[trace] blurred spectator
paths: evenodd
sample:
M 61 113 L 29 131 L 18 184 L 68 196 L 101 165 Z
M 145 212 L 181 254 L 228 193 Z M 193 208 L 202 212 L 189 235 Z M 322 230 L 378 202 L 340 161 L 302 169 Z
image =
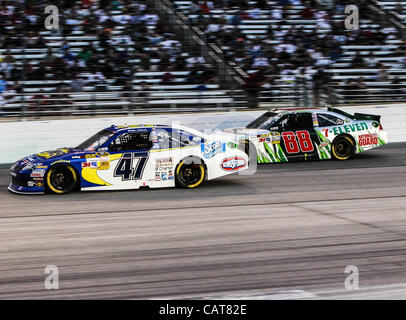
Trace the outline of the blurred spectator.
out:
M 357 52 L 352 62 L 352 67 L 355 68 L 363 68 L 364 66 L 364 61 L 359 52 Z
M 369 68 L 376 68 L 378 63 L 378 61 L 374 55 L 373 52 L 370 52 L 367 58 L 364 58 L 364 64 Z
M 361 77 L 357 79 L 354 85 L 356 88 L 355 94 L 362 95 L 364 95 L 368 93 L 368 90 L 364 82 L 364 79 Z
M 50 96 L 46 94 L 44 90 L 40 90 L 38 93 L 33 95 L 34 96 L 29 97 L 28 101 L 30 102 L 29 107 L 29 111 L 35 112 L 38 111 L 44 111 L 48 109 L 44 107 L 51 105 L 50 104 Z
M 402 84 L 401 86 L 401 80 L 397 77 L 393 77 L 395 78 L 391 81 L 391 85 L 389 86 L 392 90 L 391 91 L 392 94 L 400 94 L 404 93 L 403 88 Z
M 138 94 L 136 94 L 140 97 L 148 97 L 149 93 L 149 92 L 151 89 L 148 83 L 144 81 L 141 83 L 141 87 L 138 91 Z
M 80 92 L 82 91 L 85 84 L 85 83 L 82 79 L 77 76 L 76 75 L 74 79 L 71 83 L 71 90 L 74 92 Z
M 264 85 L 266 81 L 266 77 L 264 75 L 262 71 L 257 71 L 257 72 L 250 74 L 247 80 L 246 81 L 245 88 L 248 95 L 248 106 L 251 108 L 255 108 L 259 106 L 258 96 L 261 89 L 262 85 Z
M 6 90 L 7 82 L 4 80 L 2 75 L 0 75 L 0 93 L 4 92 Z
M 169 72 L 167 72 L 163 74 L 162 79 L 162 84 L 170 84 L 174 79 L 173 75 Z
M 59 101 L 54 101 L 54 104 L 59 106 L 53 109 L 55 110 L 65 110 L 70 108 L 70 104 L 71 106 L 73 104 L 73 100 L 71 98 L 69 94 L 70 90 L 69 86 L 63 85 L 58 88 L 58 94 L 55 98 L 59 99 L 57 100 Z
M 16 103 L 19 99 L 17 92 L 14 87 L 13 85 L 7 85 L 7 89 L 6 90 L 2 92 L 2 96 L 4 99 L 6 103 Z
M 3 117 L 5 114 L 3 110 L 4 107 L 6 103 L 6 101 L 2 94 L 0 94 L 0 117 Z

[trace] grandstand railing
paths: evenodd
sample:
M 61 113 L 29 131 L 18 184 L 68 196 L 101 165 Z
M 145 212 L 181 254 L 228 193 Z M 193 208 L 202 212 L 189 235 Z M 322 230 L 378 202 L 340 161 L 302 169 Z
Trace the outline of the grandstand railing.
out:
M 375 0 L 362 0 L 362 4 L 366 5 L 368 9 L 374 13 L 376 17 L 379 17 L 379 23 L 384 26 L 388 24 L 392 24 L 399 32 L 402 39 L 406 41 L 406 28 L 405 21 L 394 11 L 382 8 L 379 1 Z
M 375 86 L 370 84 L 364 88 L 354 88 L 354 84 L 347 85 L 345 84 L 337 84 L 325 85 L 315 88 L 311 80 L 300 81 L 296 80 L 286 84 L 273 85 L 268 88 L 262 88 L 258 95 L 259 105 L 263 107 L 268 106 L 276 106 L 306 108 L 328 106 L 338 106 L 342 105 L 355 104 L 381 103 L 399 101 L 406 101 L 406 87 L 402 84 L 397 84 L 389 82 L 385 83 L 385 87 L 382 87 L 382 82 L 375 83 Z
M 0 106 L 0 118 L 34 118 L 54 116 L 75 116 L 130 115 L 147 113 L 212 111 L 253 108 L 253 106 L 243 90 L 220 90 L 173 92 L 163 91 L 70 92 L 56 93 L 18 94 L 4 104 Z M 401 101 L 406 101 L 406 90 L 402 84 L 389 84 L 384 88 L 352 88 L 346 85 L 326 85 L 316 90 L 312 85 L 311 81 L 296 82 L 288 84 L 274 85 L 270 88 L 262 88 L 258 93 L 258 107 L 294 107 L 307 108 L 342 105 L 358 103 L 369 103 Z
M 224 59 L 222 50 L 212 43 L 208 43 L 206 36 L 199 28 L 192 26 L 188 18 L 181 12 L 177 11 L 171 2 L 167 0 L 149 0 L 155 7 L 156 12 L 160 14 L 161 19 L 168 22 L 168 26 L 179 36 L 183 38 L 183 43 L 189 44 L 189 48 L 198 48 L 199 52 L 209 63 L 213 64 L 218 71 L 221 82 L 223 85 L 230 89 L 239 89 L 246 82 L 244 81 L 248 76 L 242 69 L 235 65 L 231 65 Z
M 227 110 L 247 107 L 247 102 L 245 98 L 245 93 L 241 90 L 220 90 L 184 91 L 120 91 L 98 92 L 75 92 L 49 93 L 43 92 L 31 94 L 20 94 L 16 95 L 0 107 L 0 117 L 35 117 L 60 115 L 65 116 L 87 115 L 120 114 L 132 114 L 166 112 L 180 112 L 220 110 Z

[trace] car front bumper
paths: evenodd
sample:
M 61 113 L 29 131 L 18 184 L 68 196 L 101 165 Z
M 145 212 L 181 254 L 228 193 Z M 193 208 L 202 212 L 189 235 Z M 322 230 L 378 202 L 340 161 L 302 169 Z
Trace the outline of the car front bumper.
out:
M 8 187 L 8 190 L 14 193 L 19 194 L 44 194 L 44 188 L 42 187 L 27 187 L 14 185 L 13 183 L 10 183 Z
M 18 172 L 18 173 L 11 171 L 11 182 L 8 187 L 8 190 L 14 193 L 21 194 L 43 194 L 45 191 L 43 178 L 34 178 L 30 176 L 31 171 L 23 172 Z

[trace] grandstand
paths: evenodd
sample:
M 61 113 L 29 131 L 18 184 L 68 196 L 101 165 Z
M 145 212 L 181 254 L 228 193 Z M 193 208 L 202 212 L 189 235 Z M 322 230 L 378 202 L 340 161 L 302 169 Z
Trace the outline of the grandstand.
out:
M 2 19 L 1 56 L 2 61 L 1 70 L 2 77 L 7 83 L 6 98 L 1 107 L 3 114 L 10 116 L 18 115 L 57 114 L 64 115 L 68 113 L 80 114 L 107 113 L 123 113 L 144 111 L 153 112 L 164 111 L 168 108 L 186 110 L 190 110 L 207 106 L 216 108 L 233 105 L 235 100 L 229 90 L 222 88 L 216 72 L 211 65 L 192 48 L 188 48 L 181 44 L 174 33 L 162 23 L 157 14 L 147 7 L 151 4 L 146 1 L 119 1 L 115 4 L 103 4 L 103 1 L 89 1 L 89 10 L 82 1 L 73 1 L 71 7 L 68 1 L 58 1 L 54 4 L 61 7 L 61 30 L 47 31 L 39 22 L 43 16 L 44 7 L 37 4 L 41 1 L 27 1 L 25 8 L 12 5 L 10 1 L 2 1 L 1 17 L 9 17 L 23 10 L 31 13 L 24 26 L 15 25 Z M 89 21 L 99 22 L 96 28 L 90 28 Z M 27 34 L 29 41 L 23 41 Z
M 406 46 L 397 29 L 390 25 L 382 25 L 375 21 L 376 16 L 372 10 L 361 10 L 360 30 L 352 31 L 344 29 L 344 6 L 339 4 L 331 9 L 320 6 L 316 9 L 305 1 L 288 1 L 291 5 L 281 5 L 284 1 L 243 1 L 245 7 L 234 6 L 203 8 L 196 5 L 203 1 L 173 1 L 178 9 L 183 11 L 193 23 L 201 26 L 208 35 L 208 40 L 216 43 L 226 54 L 227 59 L 242 67 L 249 74 L 260 72 L 266 76 L 266 82 L 262 87 L 262 101 L 272 101 L 291 100 L 294 89 L 289 89 L 303 69 L 303 76 L 310 82 L 307 86 L 333 95 L 335 103 L 376 102 L 406 99 L 406 92 L 403 88 L 406 77 L 406 63 L 405 54 Z
M 52 1 L 59 8 L 60 30 L 47 30 L 44 26 L 44 3 L 37 0 L 28 0 L 23 3 L 12 1 L 0 1 L 0 116 L 11 117 L 49 115 L 82 115 L 225 109 L 275 105 L 312 105 L 380 102 L 405 100 L 406 62 L 403 28 L 404 12 L 404 1 L 360 1 L 363 6 L 359 30 L 346 30 L 344 26 L 344 1 L 335 1 L 333 6 L 325 6 L 316 1 L 294 0 L 256 1 L 235 0 L 189 1 L 149 0 L 121 1 Z

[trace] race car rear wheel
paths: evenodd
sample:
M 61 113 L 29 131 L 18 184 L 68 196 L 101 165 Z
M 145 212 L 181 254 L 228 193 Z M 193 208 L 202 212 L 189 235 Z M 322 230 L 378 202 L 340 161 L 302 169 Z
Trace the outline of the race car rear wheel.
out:
M 355 151 L 355 145 L 354 140 L 350 137 L 345 135 L 337 137 L 333 142 L 332 145 L 332 153 L 335 159 L 340 160 L 347 160 L 351 158 L 354 155 Z
M 205 178 L 206 174 L 206 169 L 204 165 L 200 162 L 192 159 L 182 160 L 177 167 L 176 172 L 176 181 L 179 186 L 190 189 L 195 188 L 202 184 Z
M 77 185 L 78 177 L 77 173 L 73 167 L 69 166 L 61 165 L 52 167 L 47 173 L 46 176 L 46 183 L 47 191 L 57 194 L 65 194 L 70 192 L 74 190 Z

